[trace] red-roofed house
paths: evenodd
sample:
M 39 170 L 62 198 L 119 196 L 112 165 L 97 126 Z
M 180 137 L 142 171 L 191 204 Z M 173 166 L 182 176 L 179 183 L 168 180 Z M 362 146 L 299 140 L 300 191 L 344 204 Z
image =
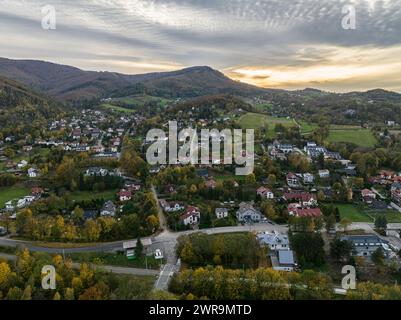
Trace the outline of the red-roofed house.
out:
M 198 207 L 190 206 L 189 206 L 186 211 L 183 215 L 181 215 L 180 219 L 184 224 L 185 225 L 194 225 L 200 222 L 200 211 Z
M 132 195 L 130 191 L 125 190 L 121 190 L 118 194 L 118 196 L 121 202 L 123 202 L 128 201 L 132 199 Z
M 257 191 L 257 195 L 261 196 L 261 198 L 266 199 L 273 199 L 274 197 L 274 196 L 273 192 L 269 189 L 262 186 L 263 187 L 258 188 Z
M 372 191 L 368 189 L 363 189 L 361 192 L 362 197 L 364 202 L 368 203 L 372 203 L 376 198 L 376 194 Z
M 322 215 L 320 208 L 292 208 L 289 212 L 290 215 L 294 215 L 298 217 L 318 217 Z
M 33 187 L 31 190 L 31 192 L 32 196 L 36 197 L 40 197 L 44 192 L 44 190 L 40 187 Z
M 291 187 L 295 188 L 300 186 L 299 178 L 293 173 L 291 172 L 287 174 L 286 179 L 288 186 Z
M 313 206 L 317 205 L 317 201 L 315 197 L 309 193 L 303 192 L 292 192 L 288 193 L 284 193 L 283 198 L 285 201 L 292 202 L 296 201 L 300 202 L 303 206 Z

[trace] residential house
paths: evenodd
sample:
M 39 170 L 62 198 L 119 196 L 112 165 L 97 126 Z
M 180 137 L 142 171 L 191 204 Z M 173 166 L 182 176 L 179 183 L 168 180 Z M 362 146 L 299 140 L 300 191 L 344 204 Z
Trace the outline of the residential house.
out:
M 304 173 L 303 176 L 303 180 L 304 184 L 313 184 L 315 180 L 315 178 L 313 174 L 309 173 Z
M 31 189 L 31 195 L 35 197 L 36 198 L 40 198 L 44 192 L 44 190 L 40 187 L 34 187 L 32 188 Z
M 376 194 L 371 190 L 367 189 L 363 189 L 361 192 L 362 197 L 363 201 L 369 204 L 371 204 L 376 198 Z
M 108 170 L 103 168 L 97 167 L 91 167 L 86 170 L 86 175 L 89 176 L 101 176 L 103 177 L 109 174 Z
M 141 185 L 139 184 L 126 184 L 125 186 L 126 190 L 127 190 L 132 193 L 133 193 L 137 192 L 141 190 Z
M 215 211 L 216 218 L 219 219 L 227 218 L 228 216 L 228 212 L 230 211 L 226 208 L 216 208 Z
M 292 250 L 279 250 L 276 255 L 272 255 L 271 257 L 272 265 L 273 269 L 277 271 L 283 271 L 292 272 L 296 266 L 295 260 L 294 258 L 294 254 Z
M 281 151 L 285 154 L 288 154 L 293 152 L 294 150 L 294 146 L 290 144 L 282 144 L 278 145 L 277 149 Z
M 287 174 L 286 179 L 287 183 L 289 187 L 294 188 L 300 187 L 301 184 L 300 183 L 299 178 L 293 173 L 291 172 Z
M 239 209 L 236 213 L 236 214 L 238 221 L 243 222 L 249 221 L 258 222 L 263 219 L 262 213 L 258 210 L 254 208 L 252 204 L 248 203 L 242 202 L 239 207 Z
M 22 169 L 26 167 L 28 164 L 29 163 L 25 160 L 21 160 L 17 165 L 18 170 L 19 169 Z
M 128 191 L 123 189 L 124 190 L 122 190 L 117 194 L 119 198 L 120 201 L 123 202 L 128 201 L 132 199 L 132 195 L 131 192 Z
M 29 168 L 28 171 L 28 176 L 31 178 L 35 178 L 38 176 L 38 172 L 37 169 L 33 168 Z
M 360 256 L 370 257 L 378 248 L 382 248 L 385 253 L 390 251 L 388 246 L 389 242 L 383 239 L 376 235 L 370 234 L 364 235 L 350 235 L 341 237 L 341 241 L 349 241 L 353 243 L 355 250 L 355 255 Z
M 185 209 L 185 206 L 177 202 L 169 202 L 163 199 L 162 199 L 158 201 L 165 212 L 175 212 L 180 211 Z
M 272 233 L 264 232 L 266 233 L 261 233 L 257 235 L 257 239 L 261 245 L 261 246 L 265 246 L 269 247 L 269 249 L 273 251 L 280 250 L 290 250 L 290 245 L 288 235 L 278 233 L 274 232 Z
M 74 140 L 78 140 L 81 139 L 81 134 L 82 136 L 81 129 L 74 129 L 72 132 L 72 137 Z
M 291 206 L 290 207 L 289 205 L 288 210 L 289 215 L 293 216 L 302 217 L 320 217 L 322 214 L 320 208 L 302 208 Z
M 258 188 L 257 191 L 257 195 L 261 196 L 262 199 L 274 199 L 274 195 L 272 191 L 269 189 L 262 186 L 263 187 Z
M 102 216 L 105 216 L 114 217 L 116 213 L 116 208 L 115 204 L 111 201 L 106 201 L 108 202 L 105 202 L 100 212 L 101 217 Z
M 190 206 L 189 206 L 184 214 L 180 216 L 180 218 L 181 222 L 185 225 L 194 225 L 199 223 L 200 221 L 200 215 L 201 215 L 200 211 L 198 207 Z
M 321 179 L 326 179 L 330 178 L 330 171 L 327 169 L 323 169 L 325 170 L 320 170 L 319 169 L 318 174 Z
M 96 128 L 95 127 L 92 131 L 91 135 L 93 139 L 98 139 L 100 137 L 101 133 L 100 129 Z
M 298 202 L 303 206 L 315 206 L 317 205 L 317 201 L 314 195 L 311 194 L 306 192 L 290 192 L 288 193 L 284 193 L 283 198 L 285 201 L 290 202 Z

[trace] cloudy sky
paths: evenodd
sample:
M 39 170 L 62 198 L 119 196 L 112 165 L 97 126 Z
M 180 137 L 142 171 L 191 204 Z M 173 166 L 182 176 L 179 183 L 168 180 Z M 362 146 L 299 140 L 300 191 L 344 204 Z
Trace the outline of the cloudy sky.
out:
M 261 86 L 290 89 L 312 87 L 335 91 L 365 90 L 380 87 L 401 92 L 401 0 L 85 0 L 0 0 L 0 56 L 17 59 L 38 59 L 71 65 L 88 70 L 105 70 L 132 74 L 159 71 L 168 71 L 196 65 L 208 65 L 237 80 Z M 56 30 L 43 30 L 41 24 L 43 16 L 42 7 L 50 4 L 56 8 L 57 22 Z M 341 11 L 345 5 L 353 5 L 356 13 L 356 30 L 347 30 L 342 27 L 342 21 L 348 12 Z

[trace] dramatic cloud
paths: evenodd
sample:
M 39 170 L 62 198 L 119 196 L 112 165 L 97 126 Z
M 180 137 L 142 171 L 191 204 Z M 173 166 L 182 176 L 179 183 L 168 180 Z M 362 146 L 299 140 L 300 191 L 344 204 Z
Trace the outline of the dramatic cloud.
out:
M 218 69 L 237 80 L 268 87 L 289 88 L 314 87 L 336 91 L 361 90 L 379 87 L 401 91 L 401 1 L 397 0 L 177 0 L 80 0 L 71 1 L 52 0 L 0 0 L 0 56 L 48 60 L 60 63 L 70 64 L 86 69 L 137 73 L 172 70 L 195 65 L 208 65 Z M 43 30 L 41 26 L 41 8 L 47 4 L 54 5 L 57 13 L 57 30 Z M 345 15 L 342 10 L 345 5 L 354 5 L 356 12 L 356 30 L 346 30 L 342 28 L 342 21 Z

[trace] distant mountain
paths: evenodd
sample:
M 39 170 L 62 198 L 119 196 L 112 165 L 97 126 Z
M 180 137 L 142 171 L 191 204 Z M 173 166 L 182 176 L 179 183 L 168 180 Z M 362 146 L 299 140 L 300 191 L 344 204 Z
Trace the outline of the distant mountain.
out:
M 208 67 L 194 67 L 172 72 L 153 73 L 138 75 L 127 75 L 109 72 L 82 71 L 78 68 L 41 61 L 27 60 L 13 60 L 0 58 L 0 75 L 20 82 L 34 89 L 39 90 L 55 98 L 68 101 L 86 99 L 124 96 L 132 94 L 143 93 L 166 97 L 194 97 L 211 94 L 228 93 L 241 95 L 262 94 L 264 89 L 241 83 L 232 80 L 221 73 Z
M 227 77 L 222 73 L 207 66 L 193 67 L 171 72 L 152 73 L 136 75 L 128 75 L 110 72 L 103 72 L 85 71 L 74 67 L 41 61 L 29 60 L 13 60 L 0 58 L 0 76 L 15 80 L 33 89 L 44 93 L 61 101 L 77 101 L 98 99 L 112 97 L 121 97 L 139 94 L 145 94 L 168 98 L 193 98 L 210 95 L 227 94 L 246 97 L 258 96 L 271 101 L 279 101 L 286 100 L 294 102 L 301 100 L 305 102 L 313 100 L 317 103 L 331 101 L 343 102 L 350 99 L 358 99 L 366 102 L 371 100 L 382 102 L 401 103 L 401 94 L 380 89 L 372 90 L 365 92 L 353 92 L 342 94 L 331 93 L 311 88 L 300 90 L 291 91 L 261 88 L 233 80 Z

